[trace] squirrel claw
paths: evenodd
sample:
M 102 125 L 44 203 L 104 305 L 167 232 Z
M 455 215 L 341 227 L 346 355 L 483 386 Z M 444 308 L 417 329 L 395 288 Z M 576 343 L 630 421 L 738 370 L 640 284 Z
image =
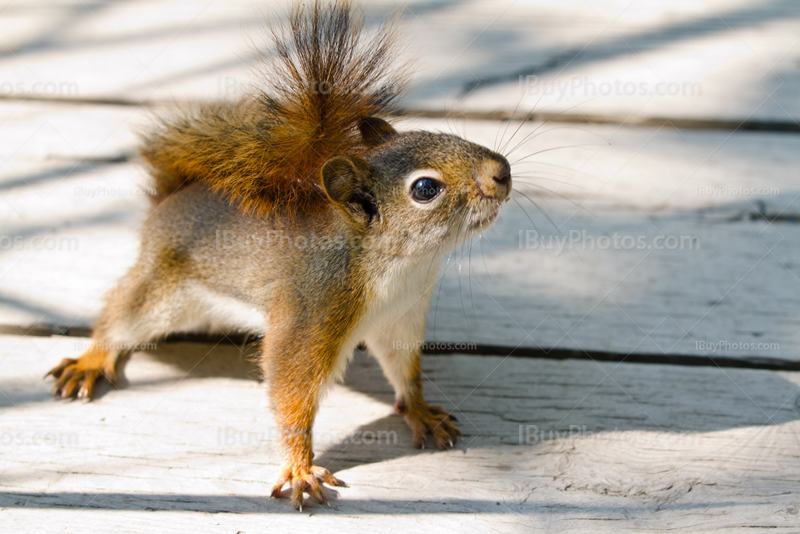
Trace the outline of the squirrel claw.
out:
M 271 498 L 280 498 L 283 486 L 289 483 L 291 490 L 291 502 L 293 507 L 299 511 L 303 510 L 304 499 L 303 494 L 308 493 L 315 502 L 321 505 L 331 505 L 322 485 L 327 484 L 331 486 L 346 487 L 345 483 L 331 474 L 327 469 L 317 466 L 311 466 L 309 470 L 297 469 L 287 466 L 282 470 L 277 482 L 273 487 L 271 493 Z
M 45 378 L 52 375 L 56 380 L 53 391 L 53 396 L 59 396 L 64 399 L 76 397 L 80 399 L 91 400 L 94 391 L 94 387 L 100 378 L 104 378 L 112 384 L 116 381 L 116 376 L 112 369 L 101 370 L 91 362 L 76 359 L 64 358 L 60 363 L 46 374 Z
M 69 358 L 64 358 L 60 363 L 44 375 L 43 379 L 45 379 L 49 376 L 53 376 L 54 378 L 59 379 L 66 368 L 77 363 L 77 360 Z
M 457 438 L 463 434 L 453 423 L 455 417 L 441 407 L 425 404 L 421 407 L 409 409 L 405 419 L 414 433 L 414 447 L 418 449 L 424 449 L 426 445 L 426 437 L 429 433 L 433 435 L 437 447 L 442 450 L 454 447 Z

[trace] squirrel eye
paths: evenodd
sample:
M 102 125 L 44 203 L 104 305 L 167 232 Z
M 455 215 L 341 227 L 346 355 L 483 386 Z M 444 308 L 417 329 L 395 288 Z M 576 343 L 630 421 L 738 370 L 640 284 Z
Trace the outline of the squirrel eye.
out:
M 419 179 L 413 183 L 410 193 L 413 200 L 420 203 L 427 203 L 434 199 L 442 190 L 442 184 L 439 182 L 431 178 L 424 177 Z

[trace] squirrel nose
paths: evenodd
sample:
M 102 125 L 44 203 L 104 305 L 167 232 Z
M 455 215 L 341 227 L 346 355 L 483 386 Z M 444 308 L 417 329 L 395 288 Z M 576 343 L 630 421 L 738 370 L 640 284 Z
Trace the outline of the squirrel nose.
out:
M 493 180 L 499 185 L 505 186 L 509 183 L 511 175 L 510 174 L 510 165 L 506 162 L 499 171 L 497 175 L 493 176 Z
M 511 191 L 511 185 L 512 181 L 510 165 L 505 159 L 499 156 L 488 158 L 483 162 L 479 168 L 474 171 L 474 177 L 483 198 L 489 198 L 502 201 L 508 197 Z

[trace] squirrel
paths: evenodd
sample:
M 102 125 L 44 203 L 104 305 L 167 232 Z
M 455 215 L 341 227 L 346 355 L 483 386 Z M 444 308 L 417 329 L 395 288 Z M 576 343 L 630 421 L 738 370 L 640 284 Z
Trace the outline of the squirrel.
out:
M 140 153 L 155 182 L 151 211 L 142 227 L 140 258 L 107 295 L 105 307 L 93 330 L 90 348 L 76 359 L 64 359 L 47 374 L 55 377 L 54 395 L 91 399 L 96 383 L 102 379 L 114 384 L 134 346 L 180 332 L 247 332 L 261 335 L 260 359 L 284 453 L 284 464 L 270 495 L 277 498 L 288 483 L 292 505 L 302 511 L 305 492 L 320 505 L 328 501 L 322 485 L 343 486 L 327 469 L 313 464 L 312 427 L 321 396 L 342 375 L 357 346 L 364 343 L 395 390 L 395 411 L 405 416 L 416 448 L 423 448 L 430 433 L 439 449 L 450 448 L 461 434 L 451 413 L 423 399 L 420 361 L 426 314 L 442 257 L 492 224 L 512 187 L 510 163 L 498 153 L 454 135 L 421 131 L 398 132 L 389 122 L 407 80 L 408 68 L 394 68 L 399 33 L 397 19 L 387 19 L 375 33 L 366 31 L 363 13 L 345 0 L 324 4 L 318 0 L 290 8 L 288 26 L 273 27 L 274 54 L 262 88 L 236 102 L 199 104 L 162 118 L 141 135 Z

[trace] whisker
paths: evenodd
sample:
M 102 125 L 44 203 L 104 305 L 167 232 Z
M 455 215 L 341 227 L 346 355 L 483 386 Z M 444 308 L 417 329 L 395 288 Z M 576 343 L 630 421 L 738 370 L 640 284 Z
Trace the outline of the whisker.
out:
M 508 157 L 528 142 L 542 135 L 559 130 L 570 129 L 578 130 L 591 135 L 602 138 L 604 142 L 608 140 L 604 138 L 596 132 L 592 132 L 584 128 L 568 125 L 561 125 L 559 126 L 554 126 L 540 132 L 537 132 L 538 128 L 528 134 L 510 150 L 503 153 Z
M 537 155 L 555 150 L 560 150 L 572 148 L 581 148 L 598 147 L 603 145 L 595 143 L 589 143 L 591 144 L 570 145 L 555 147 L 548 148 L 537 151 L 521 158 L 515 161 L 510 163 L 512 166 L 517 164 L 530 158 Z
M 548 194 L 549 193 L 556 196 L 561 199 L 573 205 L 577 208 L 587 213 L 593 217 L 598 218 L 600 217 L 593 211 L 585 206 L 586 203 L 580 204 L 576 201 L 561 194 L 555 191 L 548 190 Z M 515 191 L 530 201 L 530 199 L 520 190 Z M 536 191 L 529 191 L 533 193 L 536 193 Z
M 458 265 L 458 272 L 457 272 L 459 287 L 459 295 L 466 323 L 470 322 L 469 321 L 467 316 L 463 298 L 463 293 L 461 271 L 462 264 L 460 262 Z M 462 218 L 457 231 L 456 238 L 457 236 L 456 242 L 458 242 L 458 235 L 460 234 L 462 226 L 470 216 L 472 212 L 471 206 L 466 217 Z M 460 260 L 463 260 L 463 251 L 464 243 L 460 247 Z
M 504 154 L 505 149 L 511 141 L 516 135 L 523 124 L 527 123 L 529 118 L 534 114 L 535 108 L 541 100 L 545 93 L 544 91 L 541 98 L 539 98 L 529 113 L 524 118 L 520 119 L 520 124 L 512 136 L 506 143 L 501 151 Z M 540 124 L 534 131 L 535 132 L 540 128 L 549 123 L 550 123 L 561 115 L 571 110 L 580 105 L 583 105 L 599 97 L 599 96 L 580 103 L 576 104 L 565 109 Z M 552 104 L 541 109 L 546 109 L 555 104 Z
M 557 168 L 569 171 L 574 175 L 578 175 L 595 180 L 600 180 L 599 178 L 588 173 L 580 170 L 561 165 L 551 163 L 547 162 L 537 161 L 524 161 L 522 162 L 518 162 L 516 166 L 522 165 L 526 165 L 545 166 Z
M 536 224 L 522 205 L 513 197 L 508 197 L 512 199 L 523 212 L 529 220 L 533 226 L 534 230 L 539 231 L 537 226 Z
M 451 105 L 449 105 L 449 109 L 447 109 L 444 118 L 449 129 L 450 129 L 450 133 L 454 135 L 458 135 L 458 132 L 452 117 L 452 113 L 454 109 L 455 104 L 454 103 Z
M 551 224 L 555 228 L 557 232 L 560 232 L 560 227 L 556 225 L 554 220 L 543 210 L 540 205 L 523 193 L 518 191 L 518 193 L 531 202 L 540 212 Z M 514 199 L 518 206 L 522 208 L 520 203 Z
M 537 194 L 543 191 L 551 195 L 557 196 L 557 197 L 574 205 L 579 208 L 583 208 L 583 205 L 579 204 L 574 200 L 564 195 L 546 187 L 542 186 L 533 187 L 535 184 L 522 184 L 528 186 L 527 191 L 533 194 Z M 524 196 L 522 188 L 514 190 Z
M 445 263 L 445 268 L 441 277 L 438 281 L 439 283 L 434 311 L 433 324 L 433 329 L 432 329 L 434 338 L 435 338 L 436 326 L 436 322 L 438 311 L 438 304 L 440 299 L 442 288 L 444 284 L 444 278 L 449 269 L 449 265 L 453 255 L 454 250 L 451 250 L 448 255 L 447 259 Z M 455 220 L 460 220 L 460 217 L 458 219 L 454 219 L 449 227 L 446 235 L 449 235 L 452 229 L 455 224 Z M 465 204 L 459 211 L 463 213 L 467 207 Z M 457 232 L 455 240 L 457 244 L 458 230 Z M 457 212 L 456 214 L 458 217 L 461 213 Z M 439 247 L 443 246 L 443 244 Z
M 439 300 L 441 293 L 442 287 L 444 283 L 444 278 L 449 268 L 447 267 L 451 261 L 449 257 L 445 263 L 445 268 L 441 276 L 438 280 L 439 286 L 436 299 L 434 311 L 433 324 L 432 332 L 435 341 L 436 335 L 436 322 L 438 311 L 438 306 Z
M 540 180 L 557 183 L 568 186 L 575 187 L 582 189 L 587 189 L 583 186 L 570 182 L 566 181 L 556 180 L 552 178 L 548 178 L 545 176 L 555 176 L 562 177 L 564 176 L 553 173 L 543 173 L 540 171 L 535 174 L 514 174 L 514 182 L 518 182 L 527 183 L 524 181 L 529 179 L 534 178 L 538 181 Z
M 485 258 L 485 254 L 482 243 L 483 243 L 484 230 L 483 226 L 483 222 L 481 222 L 481 232 L 478 238 L 479 239 L 479 243 L 481 255 L 487 277 L 491 280 L 491 275 L 488 269 Z
M 501 138 L 500 143 L 502 143 L 509 128 L 514 116 L 525 97 L 525 93 L 523 92 L 520 97 L 520 98 L 511 115 L 509 121 Z M 547 89 L 553 84 L 554 80 L 552 78 L 548 85 L 533 105 L 525 118 L 530 117 L 534 112 L 541 101 L 547 93 Z M 525 120 L 521 120 L 519 125 L 504 146 L 506 146 L 514 139 L 522 125 L 527 121 Z M 502 153 L 506 150 L 503 149 L 495 151 Z
M 471 258 L 472 250 L 475 241 L 471 240 L 469 245 L 468 252 L 468 285 L 470 296 L 470 300 L 472 308 L 473 315 L 473 319 L 475 322 L 477 328 L 477 317 L 475 313 L 474 299 L 473 294 L 471 282 L 472 282 L 471 269 Z

